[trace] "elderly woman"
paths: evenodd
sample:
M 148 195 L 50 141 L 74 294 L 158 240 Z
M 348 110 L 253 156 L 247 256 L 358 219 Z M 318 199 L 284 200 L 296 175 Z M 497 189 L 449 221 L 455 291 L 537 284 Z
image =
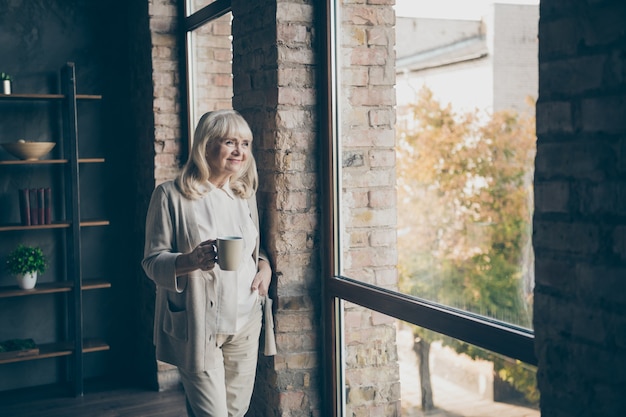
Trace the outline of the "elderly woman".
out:
M 221 110 L 204 114 L 198 124 L 189 158 L 177 179 L 159 185 L 153 192 L 147 215 L 144 258 L 141 266 L 156 286 L 154 341 L 157 359 L 178 366 L 186 395 L 188 415 L 198 417 L 243 416 L 249 407 L 254 383 L 262 322 L 262 303 L 266 298 L 272 275 L 270 264 L 259 247 L 260 238 L 256 196 L 258 180 L 255 161 L 251 151 L 252 133 L 244 118 L 234 110 Z M 244 255 L 236 271 L 221 270 L 217 258 L 216 237 L 225 235 L 243 237 Z M 274 333 L 270 327 L 265 331 Z

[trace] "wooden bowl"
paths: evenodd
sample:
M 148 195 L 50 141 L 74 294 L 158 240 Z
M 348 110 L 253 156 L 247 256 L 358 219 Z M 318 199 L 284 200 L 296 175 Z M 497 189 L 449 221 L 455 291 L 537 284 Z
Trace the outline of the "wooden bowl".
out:
M 16 157 L 23 160 L 38 160 L 52 150 L 56 144 L 55 142 L 14 142 L 10 143 L 5 143 L 1 145 L 7 152 Z

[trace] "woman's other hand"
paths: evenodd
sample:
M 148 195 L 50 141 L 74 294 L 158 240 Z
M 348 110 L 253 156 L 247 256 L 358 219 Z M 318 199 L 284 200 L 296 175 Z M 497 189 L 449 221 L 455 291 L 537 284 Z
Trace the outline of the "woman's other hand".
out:
M 258 271 L 255 276 L 252 283 L 251 288 L 252 291 L 258 291 L 259 296 L 263 297 L 268 294 L 269 286 L 271 281 L 272 273 L 270 265 L 268 262 L 262 259 L 259 259 L 258 266 Z

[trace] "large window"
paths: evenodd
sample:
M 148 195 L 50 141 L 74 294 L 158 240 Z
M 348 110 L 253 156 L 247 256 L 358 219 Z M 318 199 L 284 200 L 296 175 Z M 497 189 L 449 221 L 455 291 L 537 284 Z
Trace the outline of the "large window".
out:
M 327 395 L 336 402 L 335 415 L 363 406 L 385 408 L 399 403 L 402 381 L 394 367 L 400 366 L 394 350 L 402 336 L 386 317 L 400 318 L 424 346 L 440 346 L 462 357 L 491 362 L 494 374 L 508 375 L 505 385 L 518 395 L 532 390 L 534 358 L 532 324 L 533 259 L 530 235 L 535 137 L 534 126 L 534 100 L 537 95 L 537 3 L 497 4 L 488 1 L 438 2 L 398 0 L 396 6 L 337 1 L 327 1 L 329 28 L 326 45 L 328 72 L 327 129 L 327 235 L 334 239 L 325 256 L 327 313 L 332 322 L 327 333 L 332 348 L 327 367 L 335 372 Z M 445 11 L 454 11 L 456 15 L 433 14 L 433 4 L 445 3 Z M 502 363 L 518 366 L 504 371 Z M 536 397 L 525 404 L 532 408 Z M 468 15 L 459 14 L 466 7 Z
M 232 17 L 230 1 L 217 0 L 217 1 L 200 0 L 185 2 L 185 40 L 187 96 L 188 131 L 192 133 L 201 116 L 208 111 L 232 108 L 233 85 L 232 64 L 232 36 L 231 25 Z

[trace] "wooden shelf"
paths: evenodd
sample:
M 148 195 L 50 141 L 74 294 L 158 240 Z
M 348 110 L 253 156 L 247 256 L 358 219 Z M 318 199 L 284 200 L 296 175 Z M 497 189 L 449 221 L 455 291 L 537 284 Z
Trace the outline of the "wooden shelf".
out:
M 53 229 L 66 228 L 70 227 L 70 222 L 55 222 L 50 224 L 36 225 L 28 225 L 14 224 L 4 225 L 0 226 L 0 232 L 11 231 L 41 230 L 49 229 Z M 110 221 L 106 220 L 84 220 L 80 222 L 80 227 L 85 227 L 106 226 L 110 224 Z
M 97 280 L 93 279 L 95 280 L 84 280 L 82 284 L 82 289 L 83 291 L 88 290 L 100 289 L 109 288 L 112 286 L 111 282 L 103 280 Z
M 1 359 L 0 364 L 18 362 L 41 359 L 72 355 L 74 351 L 73 342 L 69 341 L 64 342 L 43 344 L 38 345 L 39 350 L 38 354 Z M 100 339 L 84 339 L 82 353 L 89 353 L 109 350 L 110 346 Z
M 61 94 L 0 94 L 0 100 L 11 100 L 15 101 L 20 100 L 61 100 L 65 98 L 65 95 Z
M 0 165 L 41 165 L 62 164 L 67 164 L 69 160 L 65 159 L 50 159 L 46 160 L 0 160 Z
M 110 224 L 111 223 L 107 220 L 84 220 L 80 222 L 80 227 L 84 227 L 105 226 Z
M 47 160 L 0 160 L 0 165 L 40 165 L 63 164 L 67 164 L 69 160 L 65 159 L 51 159 Z M 78 161 L 79 164 L 86 163 L 104 163 L 106 158 L 79 158 Z
M 71 282 L 65 281 L 66 282 L 44 283 L 37 284 L 35 288 L 30 290 L 24 290 L 16 286 L 0 287 L 0 298 L 4 298 L 34 295 L 67 292 L 71 291 L 73 286 Z
M 28 225 L 14 224 L 4 225 L 0 226 L 0 232 L 7 231 L 15 231 L 36 230 L 53 229 L 66 228 L 70 227 L 70 223 L 66 222 L 55 222 L 50 224 L 36 225 Z
M 42 100 L 61 100 L 67 97 L 63 94 L 0 94 L 0 100 L 12 100 L 16 101 L 23 100 L 35 100 L 33 101 Z M 78 94 L 74 97 L 79 100 L 98 100 L 102 99 L 102 95 L 94 95 Z
M 46 283 L 38 283 L 34 289 L 28 290 L 21 289 L 17 286 L 10 286 L 0 287 L 0 298 L 6 298 L 24 296 L 68 292 L 74 287 L 73 282 L 67 281 L 62 282 Z M 83 291 L 96 289 L 111 288 L 111 283 L 104 280 L 97 280 L 84 280 L 81 287 Z

